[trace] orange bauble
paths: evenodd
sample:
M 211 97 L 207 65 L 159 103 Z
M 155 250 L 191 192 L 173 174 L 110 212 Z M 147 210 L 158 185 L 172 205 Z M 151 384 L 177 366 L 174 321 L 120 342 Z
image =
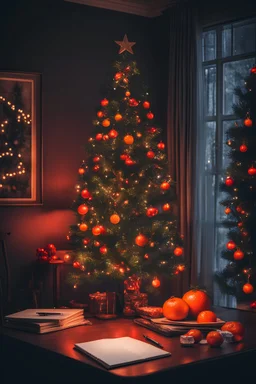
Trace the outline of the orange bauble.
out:
M 81 204 L 78 208 L 77 210 L 80 215 L 85 215 L 88 211 L 89 210 L 87 206 L 85 204 Z
M 122 72 L 117 72 L 114 77 L 114 79 L 118 81 L 119 80 L 122 78 L 123 74 Z
M 84 223 L 82 223 L 81 225 L 80 223 L 79 229 L 82 231 L 87 231 L 88 229 L 88 225 Z
M 148 101 L 144 101 L 143 103 L 143 107 L 146 109 L 149 109 L 150 107 L 150 103 Z
M 215 313 L 213 311 L 207 310 L 199 313 L 197 317 L 197 322 L 200 323 L 216 322 L 217 321 L 217 317 Z
M 156 288 L 160 287 L 161 284 L 159 279 L 156 277 L 152 280 L 152 285 L 155 289 Z
M 85 173 L 85 169 L 83 168 L 79 168 L 78 171 L 79 174 L 81 175 Z
M 251 119 L 250 118 L 246 118 L 244 121 L 244 125 L 248 127 L 251 127 L 253 123 Z
M 64 258 L 65 263 L 66 262 L 70 261 L 71 258 L 69 254 L 65 254 L 63 260 Z
M 105 98 L 101 101 L 101 105 L 104 107 L 108 105 L 109 103 L 109 101 Z
M 253 286 L 251 285 L 253 284 L 247 283 L 243 285 L 243 292 L 246 294 L 251 294 L 254 290 Z
M 203 291 L 198 289 L 192 289 L 187 292 L 183 295 L 183 299 L 188 305 L 190 309 L 189 313 L 193 318 L 197 318 L 198 314 L 203 311 L 208 310 L 210 309 L 211 303 L 210 299 L 206 292 Z
M 164 211 L 166 211 L 170 210 L 171 207 L 169 203 L 165 203 L 167 204 L 164 204 L 162 208 L 163 208 Z
M 169 297 L 171 298 L 167 299 L 163 305 L 163 316 L 170 320 L 184 320 L 188 315 L 189 311 L 189 307 L 187 303 L 182 299 L 177 297 Z
M 113 214 L 112 216 L 111 214 L 110 221 L 112 224 L 118 224 L 120 222 L 120 218 L 119 215 L 115 214 Z
M 228 321 L 221 327 L 221 331 L 227 331 L 232 333 L 233 335 L 234 341 L 240 341 L 243 339 L 245 331 L 245 329 L 242 323 L 237 321 Z
M 243 252 L 239 250 L 238 250 L 234 252 L 234 256 L 233 254 L 235 260 L 242 260 L 244 257 L 244 252 Z
M 163 182 L 160 186 L 161 189 L 164 190 L 168 190 L 170 188 L 170 184 L 167 182 Z
M 98 117 L 101 118 L 105 115 L 104 114 L 102 111 L 98 111 L 97 114 Z
M 124 138 L 124 140 L 125 144 L 129 145 L 133 144 L 134 140 L 133 136 L 131 135 L 126 135 Z
M 227 249 L 232 250 L 236 248 L 236 245 L 234 241 L 232 240 L 230 240 L 226 245 Z
M 148 243 L 148 238 L 144 235 L 143 234 L 139 234 L 135 239 L 136 246 L 137 245 L 143 247 Z
M 226 215 L 227 214 L 231 213 L 231 210 L 228 206 L 225 210 Z
M 125 94 L 126 97 L 128 97 L 132 94 L 128 91 L 126 91 Z
M 174 250 L 174 255 L 177 256 L 182 256 L 183 252 L 183 248 L 181 247 L 176 247 Z
M 110 125 L 110 120 L 109 119 L 105 119 L 102 121 L 102 125 L 105 127 L 109 127 Z
M 185 335 L 186 336 L 192 336 L 194 339 L 195 343 L 199 343 L 203 338 L 203 336 L 202 332 L 198 329 L 192 329 L 188 331 Z
M 206 339 L 208 344 L 213 347 L 218 347 L 222 345 L 224 341 L 223 337 L 220 332 L 216 331 L 211 331 L 207 334 Z
M 97 236 L 101 234 L 102 232 L 101 227 L 98 225 L 94 227 L 93 226 L 92 231 L 93 235 Z
M 123 118 L 121 114 L 117 113 L 114 118 L 115 118 L 115 119 L 117 122 L 122 120 L 122 118 Z

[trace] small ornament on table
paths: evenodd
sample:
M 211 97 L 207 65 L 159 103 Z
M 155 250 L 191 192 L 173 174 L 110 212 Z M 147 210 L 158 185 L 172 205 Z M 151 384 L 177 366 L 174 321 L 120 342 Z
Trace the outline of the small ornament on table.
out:
M 145 293 L 141 293 L 140 291 L 141 283 L 141 279 L 137 276 L 134 273 L 132 276 L 128 277 L 128 279 L 124 281 L 124 287 L 125 285 L 124 294 L 124 305 L 123 314 L 126 316 L 135 316 L 137 308 L 142 307 L 144 307 L 148 305 L 148 295 Z
M 185 347 L 190 347 L 194 345 L 195 341 L 193 336 L 185 335 L 181 335 L 180 338 L 180 344 Z

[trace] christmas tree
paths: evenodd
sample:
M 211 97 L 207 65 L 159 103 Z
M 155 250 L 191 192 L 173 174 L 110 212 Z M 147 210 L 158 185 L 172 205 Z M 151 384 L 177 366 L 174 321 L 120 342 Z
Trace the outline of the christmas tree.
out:
M 27 159 L 30 148 L 30 140 L 26 139 L 30 137 L 31 116 L 23 111 L 23 107 L 21 89 L 18 83 L 15 83 L 11 93 L 13 99 L 7 100 L 5 96 L 0 95 L 0 198 L 8 198 L 29 197 L 30 195 L 28 179 L 28 171 L 30 171 L 30 165 Z
M 170 175 L 165 145 L 161 138 L 161 129 L 156 125 L 149 92 L 139 82 L 140 74 L 135 61 L 131 60 L 134 42 L 129 42 L 125 34 L 124 40 L 115 42 L 120 46 L 118 60 L 114 63 L 110 83 L 96 111 L 93 134 L 85 148 L 86 157 L 78 169 L 78 182 L 76 186 L 77 194 L 72 206 L 77 222 L 70 226 L 68 237 L 74 251 L 70 254 L 74 269 L 69 278 L 74 287 L 85 281 L 116 279 L 123 280 L 134 274 L 142 278 L 145 284 L 145 289 L 152 290 L 160 286 L 163 274 L 171 277 L 185 270 L 183 240 L 178 231 L 179 224 L 174 209 L 176 203 L 175 184 Z
M 221 203 L 227 218 L 223 223 L 228 230 L 228 241 L 225 248 L 222 252 L 222 258 L 228 261 L 223 270 L 217 273 L 216 277 L 222 292 L 235 296 L 239 300 L 247 300 L 252 297 L 256 287 L 256 154 L 255 150 L 256 146 L 256 67 L 253 67 L 245 81 L 245 87 L 236 88 L 235 92 L 238 101 L 234 106 L 234 112 L 237 117 L 237 123 L 230 127 L 227 132 L 227 145 L 229 149 L 230 164 L 226 170 L 226 174 L 223 183 L 221 183 L 221 190 L 225 192 L 227 197 Z

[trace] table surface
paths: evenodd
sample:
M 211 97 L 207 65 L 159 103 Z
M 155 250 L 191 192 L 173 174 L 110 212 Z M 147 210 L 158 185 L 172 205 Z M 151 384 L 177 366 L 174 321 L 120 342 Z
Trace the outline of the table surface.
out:
M 129 336 L 144 341 L 143 334 L 146 334 L 159 341 L 163 346 L 165 350 L 171 352 L 171 356 L 158 359 L 117 368 L 110 370 L 111 374 L 128 378 L 146 376 L 158 372 L 172 369 L 194 363 L 200 363 L 214 359 L 222 358 L 232 355 L 250 351 L 256 351 L 256 333 L 255 329 L 256 321 L 256 312 L 251 312 L 222 308 L 216 308 L 215 310 L 219 318 L 227 321 L 231 320 L 240 321 L 245 325 L 246 333 L 243 341 L 238 343 L 228 344 L 224 344 L 218 348 L 212 348 L 207 345 L 195 345 L 191 348 L 181 347 L 178 336 L 172 337 L 166 337 L 144 328 L 137 325 L 130 319 L 120 318 L 113 320 L 100 320 L 91 318 L 93 325 L 87 325 L 47 334 L 40 335 L 4 328 L 0 329 L 3 335 L 35 346 L 81 362 L 101 370 L 106 370 L 95 361 L 73 348 L 75 343 L 95 340 L 101 338 L 118 337 Z

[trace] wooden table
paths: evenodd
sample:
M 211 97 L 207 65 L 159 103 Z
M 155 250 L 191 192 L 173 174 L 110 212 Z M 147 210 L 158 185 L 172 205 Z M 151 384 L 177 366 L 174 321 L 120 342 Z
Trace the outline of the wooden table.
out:
M 243 383 L 250 378 L 256 383 L 256 313 L 230 309 L 218 308 L 216 310 L 219 317 L 226 321 L 231 320 L 241 321 L 246 327 L 245 339 L 241 343 L 225 344 L 218 348 L 212 348 L 207 345 L 195 345 L 191 348 L 181 347 L 178 337 L 168 338 L 134 324 L 131 319 L 102 320 L 92 319 L 93 325 L 82 326 L 53 333 L 42 335 L 31 334 L 14 330 L 2 328 L 0 333 L 3 356 L 1 360 L 1 374 L 5 374 L 3 383 L 13 383 L 15 373 L 19 372 L 19 381 L 23 378 L 25 383 L 68 383 L 72 384 L 87 383 L 125 383 L 134 384 L 151 383 L 160 384 L 160 379 L 171 384 L 190 383 L 227 383 L 223 375 L 227 375 L 230 383 Z M 160 342 L 166 350 L 171 352 L 173 356 L 118 368 L 108 371 L 93 360 L 73 349 L 74 343 L 93 340 L 101 338 L 129 336 L 144 341 L 142 333 L 146 333 Z M 13 369 L 7 368 L 6 361 L 11 362 Z

